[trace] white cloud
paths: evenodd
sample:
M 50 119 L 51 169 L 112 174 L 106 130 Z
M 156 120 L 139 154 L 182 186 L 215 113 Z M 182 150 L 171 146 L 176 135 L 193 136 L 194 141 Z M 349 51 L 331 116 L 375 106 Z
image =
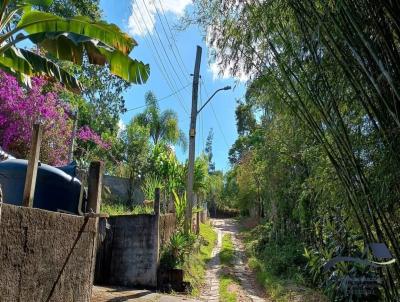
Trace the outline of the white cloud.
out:
M 233 78 L 241 82 L 245 82 L 249 80 L 249 76 L 243 71 L 239 70 L 235 75 L 232 75 L 231 70 L 233 66 L 233 62 L 228 66 L 224 67 L 226 68 L 221 68 L 221 66 L 216 62 L 214 62 L 209 64 L 209 70 L 212 74 L 213 80 L 220 79 L 231 79 Z
M 208 71 L 212 74 L 213 80 L 222 79 L 232 79 L 232 78 L 241 82 L 246 82 L 251 78 L 244 72 L 243 64 L 239 63 L 239 68 L 234 68 L 237 70 L 235 74 L 236 75 L 232 75 L 232 71 L 235 63 L 232 60 L 228 66 L 223 67 L 215 61 L 215 55 L 218 51 L 211 42 L 211 31 L 212 30 L 208 29 L 206 35 L 206 45 L 208 46 L 210 55 L 211 62 L 208 65 Z M 226 52 L 225 55 L 229 55 Z
M 160 14 L 164 13 L 172 13 L 178 16 L 182 16 L 184 13 L 187 6 L 192 3 L 192 0 L 132 0 L 131 5 L 131 14 L 128 20 L 128 32 L 132 35 L 146 36 L 148 32 L 153 33 L 155 27 L 157 12 L 157 9 Z
M 118 123 L 118 136 L 121 135 L 122 132 L 126 130 L 126 124 L 120 119 Z

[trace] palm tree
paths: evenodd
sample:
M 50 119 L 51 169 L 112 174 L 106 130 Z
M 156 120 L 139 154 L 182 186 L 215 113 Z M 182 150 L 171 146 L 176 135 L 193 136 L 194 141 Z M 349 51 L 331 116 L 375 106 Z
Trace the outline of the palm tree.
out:
M 178 117 L 176 112 L 172 110 L 166 110 L 161 112 L 156 97 L 152 91 L 147 92 L 145 97 L 146 103 L 146 108 L 144 112 L 135 116 L 133 122 L 141 126 L 149 128 L 150 137 L 155 146 L 160 143 L 179 145 L 185 150 L 187 146 L 187 142 L 185 134 L 179 129 L 178 122 Z
M 49 6 L 53 0 L 3 0 L 0 4 L 0 68 L 16 75 L 27 83 L 31 75 L 44 74 L 52 77 L 63 83 L 68 87 L 76 90 L 81 88 L 79 83 L 72 75 L 41 53 L 45 51 L 55 59 L 69 61 L 75 64 L 81 64 L 85 53 L 91 64 L 108 65 L 112 73 L 131 83 L 145 83 L 149 75 L 149 66 L 130 58 L 129 54 L 136 45 L 136 41 L 120 30 L 116 25 L 107 23 L 103 21 L 95 22 L 89 18 L 80 16 L 69 18 L 62 18 L 52 14 L 34 10 L 30 6 Z M 36 52 L 16 47 L 17 44 L 28 39 L 39 47 L 40 51 Z

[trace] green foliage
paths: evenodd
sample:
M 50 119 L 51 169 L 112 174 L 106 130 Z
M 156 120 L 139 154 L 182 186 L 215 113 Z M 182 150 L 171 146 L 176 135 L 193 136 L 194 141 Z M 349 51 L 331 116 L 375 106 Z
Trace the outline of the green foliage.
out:
M 186 149 L 187 143 L 184 133 L 179 129 L 178 122 L 178 115 L 172 110 L 161 111 L 159 107 L 157 99 L 153 92 L 150 91 L 146 93 L 145 99 L 146 103 L 146 108 L 144 112 L 139 114 L 134 117 L 134 122 L 144 127 L 148 127 L 150 132 L 150 137 L 154 145 L 160 144 L 171 144 L 173 145 L 178 144 L 184 149 Z
M 231 236 L 230 234 L 225 234 L 222 239 L 222 246 L 221 251 L 219 255 L 222 266 L 223 265 L 228 267 L 233 265 L 234 255 L 234 248 Z
M 220 302 L 236 302 L 237 300 L 237 293 L 230 288 L 233 284 L 237 283 L 237 281 L 229 275 L 222 274 L 219 278 L 219 283 L 220 281 L 219 288 Z
M 155 199 L 155 192 L 156 188 L 162 189 L 163 188 L 163 184 L 161 180 L 155 176 L 150 176 L 152 177 L 147 177 L 144 181 L 142 187 L 141 187 L 146 199 L 154 201 Z
M 145 83 L 149 75 L 149 66 L 132 59 L 128 55 L 137 43 L 131 38 L 120 30 L 117 26 L 101 21 L 96 22 L 87 17 L 75 16 L 68 18 L 63 18 L 53 14 L 31 9 L 30 4 L 39 5 L 47 5 L 52 2 L 31 2 L 17 1 L 11 4 L 5 2 L 0 6 L 1 13 L 0 26 L 3 32 L 0 41 L 2 45 L 0 49 L 0 66 L 6 71 L 20 75 L 22 79 L 28 82 L 30 75 L 45 74 L 54 78 L 73 89 L 80 89 L 81 85 L 71 74 L 38 52 L 34 52 L 17 48 L 16 44 L 27 39 L 47 52 L 53 57 L 59 60 L 66 60 L 78 65 L 82 65 L 83 55 L 87 54 L 90 64 L 108 65 L 111 72 L 129 82 L 138 83 Z
M 177 227 L 182 230 L 184 222 L 186 206 L 187 206 L 186 192 L 185 191 L 181 197 L 174 191 L 176 190 L 172 190 L 172 191 L 174 198 L 175 213 L 177 225 Z
M 188 256 L 192 252 L 196 238 L 193 234 L 185 234 L 179 231 L 172 235 L 168 244 L 166 248 L 162 251 L 161 255 L 160 262 L 161 267 L 168 269 L 179 268 L 183 267 Z
M 206 155 L 202 153 L 202 155 L 196 158 L 195 161 L 194 170 L 194 174 L 193 191 L 198 194 L 204 194 L 206 193 L 209 174 L 208 171 L 208 159 Z
M 39 9 L 55 14 L 62 17 L 67 18 L 80 15 L 89 17 L 93 20 L 100 20 L 102 13 L 100 9 L 100 0 L 78 0 L 80 1 L 72 0 L 54 0 L 49 7 L 39 7 Z
M 284 302 L 288 302 L 294 299 L 301 301 L 313 301 L 317 302 L 327 301 L 326 297 L 317 291 L 306 286 L 306 280 L 302 273 L 304 269 L 304 264 L 307 258 L 302 255 L 301 248 L 294 238 L 287 238 L 278 244 L 274 240 L 274 236 L 270 232 L 274 229 L 270 223 L 263 225 L 259 225 L 252 229 L 246 229 L 242 230 L 242 234 L 245 240 L 245 245 L 247 253 L 249 257 L 248 263 L 250 268 L 256 272 L 258 282 L 265 287 L 269 297 L 275 301 Z
M 194 252 L 189 255 L 187 260 L 184 265 L 185 280 L 191 283 L 192 289 L 192 294 L 196 296 L 200 294 L 200 289 L 203 285 L 205 276 L 206 263 L 211 260 L 212 252 L 214 248 L 217 241 L 217 234 L 209 224 L 200 223 L 200 234 L 199 249 L 195 249 Z
M 396 258 L 400 257 L 399 208 L 398 203 L 400 192 L 397 188 L 400 178 L 399 136 L 400 116 L 398 112 L 400 69 L 392 67 L 400 64 L 398 36 L 399 19 L 394 18 L 391 12 L 400 10 L 399 2 L 369 1 L 260 1 L 240 3 L 232 0 L 195 1 L 195 21 L 202 24 L 214 49 L 215 60 L 235 74 L 246 73 L 251 76 L 245 98 L 236 110 L 239 137 L 229 153 L 237 187 L 236 201 L 239 208 L 265 218 L 271 225 L 270 237 L 262 238 L 262 254 L 273 260 L 283 275 L 288 274 L 283 265 L 284 261 L 295 262 L 302 246 L 328 257 L 338 255 L 357 255 L 357 249 L 371 242 L 384 242 Z M 396 263 L 379 273 L 383 283 L 381 290 L 386 300 L 398 300 L 400 293 L 399 288 L 400 264 Z M 329 275 L 318 280 L 318 285 L 329 290 L 328 280 L 333 280 Z M 350 274 L 334 271 L 341 283 Z M 332 287 L 340 288 L 334 281 Z M 283 250 L 281 254 L 273 249 Z M 346 299 L 353 299 L 350 294 Z
M 149 214 L 153 214 L 155 210 L 151 207 L 144 206 L 142 205 L 138 205 L 131 207 L 122 202 L 117 202 L 113 201 L 115 202 L 103 202 L 101 205 L 101 213 L 105 213 L 113 216 L 120 215 L 130 215 Z
M 208 158 L 208 162 L 209 172 L 211 174 L 215 172 L 215 163 L 213 160 L 213 153 L 212 149 L 214 133 L 212 127 L 209 131 L 209 133 L 206 140 L 206 146 L 204 151 Z

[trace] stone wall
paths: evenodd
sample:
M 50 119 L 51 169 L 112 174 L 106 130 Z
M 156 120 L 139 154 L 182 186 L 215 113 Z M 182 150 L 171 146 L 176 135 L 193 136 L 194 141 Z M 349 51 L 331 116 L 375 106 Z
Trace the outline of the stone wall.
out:
M 160 245 L 167 243 L 175 228 L 175 214 L 168 214 L 166 215 L 161 215 L 159 219 L 157 215 L 129 215 L 113 216 L 107 219 L 101 219 L 99 227 L 99 235 L 95 275 L 95 284 L 124 286 L 152 288 L 157 286 L 157 272 L 159 260 Z
M 97 219 L 86 219 L 82 217 L 31 208 L 19 207 L 3 203 L 0 224 L 0 302 L 29 301 L 76 301 L 81 302 L 90 301 L 91 291 L 93 280 L 94 258 L 94 250 L 96 239 Z

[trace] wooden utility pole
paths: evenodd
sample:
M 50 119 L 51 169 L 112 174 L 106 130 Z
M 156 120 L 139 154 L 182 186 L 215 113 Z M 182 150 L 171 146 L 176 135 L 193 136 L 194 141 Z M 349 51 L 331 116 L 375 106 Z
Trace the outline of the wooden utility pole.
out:
M 188 169 L 187 192 L 187 203 L 184 228 L 185 233 L 187 234 L 191 231 L 192 218 L 193 196 L 194 169 L 195 155 L 195 144 L 196 124 L 197 114 L 198 92 L 200 72 L 200 64 L 201 62 L 202 48 L 197 45 L 196 58 L 193 77 L 192 98 L 191 119 L 190 123 L 189 136 L 189 150 Z
M 33 203 L 36 183 L 38 166 L 42 136 L 43 131 L 41 123 L 35 123 L 33 127 L 31 147 L 29 157 L 27 169 L 23 198 L 23 206 L 28 207 L 33 207 Z

